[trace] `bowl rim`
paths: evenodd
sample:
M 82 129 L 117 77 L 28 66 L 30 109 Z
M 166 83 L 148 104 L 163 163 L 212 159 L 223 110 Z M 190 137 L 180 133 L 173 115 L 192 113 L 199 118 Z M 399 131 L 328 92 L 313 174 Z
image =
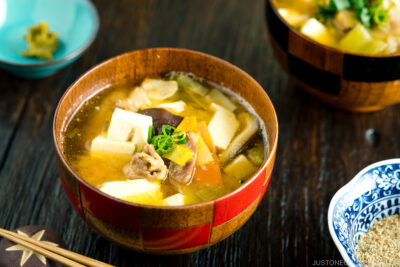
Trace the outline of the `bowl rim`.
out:
M 53 60 L 49 60 L 40 62 L 30 63 L 21 63 L 23 62 L 5 60 L 0 58 L 0 64 L 2 64 L 17 67 L 24 67 L 28 68 L 41 67 L 45 67 L 49 66 L 56 65 L 63 62 L 68 61 L 78 56 L 84 52 L 94 41 L 96 37 L 99 30 L 100 22 L 98 12 L 94 4 L 89 0 L 77 0 L 87 4 L 87 8 L 89 9 L 93 16 L 94 29 L 91 35 L 87 41 L 82 45 L 78 48 L 60 58 Z
M 209 205 L 214 205 L 214 202 L 228 198 L 231 196 L 236 194 L 255 181 L 264 169 L 274 161 L 276 152 L 279 132 L 278 121 L 274 105 L 273 104 L 268 95 L 260 84 L 246 72 L 233 64 L 227 61 L 212 55 L 206 53 L 184 48 L 162 47 L 154 47 L 134 50 L 112 57 L 96 65 L 88 70 L 69 86 L 60 99 L 54 112 L 52 132 L 54 145 L 59 158 L 62 162 L 63 167 L 67 168 L 70 173 L 80 182 L 84 183 L 88 187 L 105 197 L 113 200 L 125 205 L 149 209 L 176 210 L 180 210 L 199 207 Z M 276 133 L 273 137 L 274 143 L 269 145 L 270 149 L 266 157 L 263 162 L 254 174 L 242 185 L 233 191 L 221 197 L 211 200 L 203 202 L 178 206 L 168 206 L 150 205 L 131 202 L 119 199 L 103 192 L 88 183 L 73 170 L 58 145 L 56 137 L 55 124 L 59 113 L 59 109 L 67 94 L 69 94 L 72 89 L 87 76 L 98 69 L 111 62 L 134 53 L 138 53 L 142 51 L 157 51 L 182 52 L 188 54 L 195 55 L 207 58 L 225 65 L 244 76 L 252 82 L 260 90 L 267 102 L 269 102 L 272 109 L 272 115 L 274 120 L 274 124 L 276 129 Z M 79 106 L 85 101 L 91 97 L 88 97 L 81 102 Z
M 364 174 L 377 167 L 392 164 L 400 164 L 400 158 L 393 158 L 376 162 L 367 166 L 360 171 L 347 183 L 338 190 L 332 198 L 329 205 L 328 212 L 328 217 L 327 221 L 330 234 L 334 242 L 342 257 L 345 261 L 350 267 L 356 266 L 352 260 L 351 260 L 343 246 L 337 237 L 332 223 L 333 213 L 334 208 L 339 199 L 345 194 L 350 192 L 354 185 Z
M 320 48 L 328 50 L 328 51 L 337 53 L 350 55 L 355 56 L 371 58 L 388 58 L 399 57 L 400 59 L 400 51 L 394 53 L 388 54 L 377 54 L 377 55 L 358 53 L 352 52 L 336 48 L 331 46 L 325 45 L 314 40 L 302 33 L 294 27 L 289 24 L 280 14 L 274 0 L 266 0 L 271 3 L 271 6 L 274 12 L 283 23 L 290 29 L 292 29 L 295 34 L 306 41 L 311 43 L 319 47 Z

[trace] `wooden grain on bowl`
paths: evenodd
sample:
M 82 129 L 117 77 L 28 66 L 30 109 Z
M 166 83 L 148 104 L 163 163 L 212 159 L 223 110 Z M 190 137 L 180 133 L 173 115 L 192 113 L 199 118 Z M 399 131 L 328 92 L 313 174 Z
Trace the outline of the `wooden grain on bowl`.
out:
M 95 230 L 107 239 L 129 249 L 147 253 L 164 254 L 178 254 L 192 252 L 209 246 L 229 236 L 244 224 L 253 213 L 260 202 L 267 188 L 271 175 L 275 159 L 278 133 L 277 117 L 273 105 L 262 87 L 246 73 L 229 63 L 210 55 L 183 49 L 161 48 L 134 51 L 111 59 L 93 68 L 71 85 L 62 98 L 55 113 L 53 131 L 60 176 L 65 191 L 72 205 L 83 219 Z M 149 76 L 161 76 L 171 71 L 179 71 L 193 74 L 230 89 L 248 102 L 254 109 L 265 125 L 269 147 L 262 165 L 244 185 L 233 192 L 219 199 L 197 204 L 175 207 L 165 207 L 144 205 L 127 202 L 105 194 L 87 183 L 72 170 L 63 152 L 63 134 L 69 121 L 81 104 L 89 97 L 110 85 L 126 79 L 138 82 Z
M 278 60 L 286 72 L 290 74 L 305 90 L 324 102 L 342 109 L 358 112 L 374 111 L 400 102 L 400 54 L 382 55 L 375 56 L 350 53 L 320 44 L 307 37 L 288 24 L 279 14 L 272 0 L 266 0 L 266 15 L 268 32 L 271 45 Z

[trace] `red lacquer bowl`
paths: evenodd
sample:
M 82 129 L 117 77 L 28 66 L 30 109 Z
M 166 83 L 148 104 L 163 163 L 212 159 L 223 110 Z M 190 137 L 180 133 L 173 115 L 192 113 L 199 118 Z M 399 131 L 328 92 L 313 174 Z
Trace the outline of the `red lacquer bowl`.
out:
M 60 177 L 67 196 L 79 215 L 96 231 L 109 240 L 121 246 L 141 252 L 159 254 L 178 254 L 192 252 L 209 246 L 229 236 L 244 224 L 254 212 L 265 192 L 269 182 L 274 163 L 277 145 L 278 133 L 277 117 L 271 101 L 261 86 L 245 72 L 224 60 L 202 53 L 183 49 L 167 48 L 157 48 L 134 51 L 115 57 L 93 68 L 71 85 L 61 99 L 54 116 L 53 132 Z M 110 85 L 126 79 L 130 79 L 139 82 L 147 76 L 163 75 L 171 71 L 188 72 L 226 87 L 238 94 L 251 104 L 265 124 L 268 135 L 269 149 L 262 165 L 249 181 L 230 194 L 216 200 L 192 205 L 173 207 L 162 207 L 136 204 L 116 199 L 101 192 L 87 183 L 72 170 L 63 152 L 63 135 L 68 123 L 75 112 L 86 99 Z

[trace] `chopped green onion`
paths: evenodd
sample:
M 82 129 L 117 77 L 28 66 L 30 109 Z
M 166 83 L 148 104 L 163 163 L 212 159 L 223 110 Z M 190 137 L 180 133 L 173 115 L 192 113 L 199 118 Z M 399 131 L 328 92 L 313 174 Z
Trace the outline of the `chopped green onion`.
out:
M 370 11 L 373 15 L 373 21 L 379 26 L 385 26 L 385 25 L 389 20 L 389 15 L 387 11 L 379 7 L 379 5 L 373 5 L 375 6 L 371 7 Z
M 369 0 L 331 0 L 326 4 L 319 4 L 318 1 L 316 2 L 317 10 L 315 17 L 319 20 L 323 21 L 334 18 L 337 12 L 344 10 L 352 10 L 355 12 L 355 16 L 365 27 L 370 28 L 375 24 L 379 26 L 384 26 L 389 19 L 389 10 L 385 9 L 383 5 L 383 0 L 379 0 L 378 2 Z
M 160 134 L 156 136 L 151 137 L 148 142 L 149 144 L 153 144 L 155 149 L 158 154 L 162 156 L 169 152 L 174 150 L 177 144 L 185 144 L 186 142 L 186 132 L 182 131 L 177 131 L 175 127 L 168 125 L 163 125 Z M 153 129 L 153 134 L 154 136 L 154 127 Z M 149 131 L 150 132 L 150 128 Z M 149 134 L 150 137 L 150 133 Z
M 147 139 L 148 143 L 151 143 L 151 141 L 155 133 L 154 126 L 149 126 L 148 134 L 148 138 Z

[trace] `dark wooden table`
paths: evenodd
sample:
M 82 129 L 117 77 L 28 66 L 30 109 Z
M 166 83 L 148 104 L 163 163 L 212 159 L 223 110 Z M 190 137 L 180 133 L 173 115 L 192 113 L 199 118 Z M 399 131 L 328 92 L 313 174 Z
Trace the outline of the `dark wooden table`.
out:
M 343 263 L 328 231 L 327 220 L 328 205 L 335 192 L 365 166 L 376 161 L 400 156 L 400 105 L 370 114 L 354 114 L 327 107 L 296 88 L 295 84 L 280 68 L 273 55 L 266 32 L 264 13 L 264 0 L 245 1 L 241 0 L 94 0 L 100 15 L 101 25 L 97 39 L 81 59 L 49 78 L 34 80 L 18 79 L 0 70 L 0 226 L 9 229 L 27 225 L 43 225 L 60 234 L 71 250 L 119 266 L 286 266 L 323 264 L 322 260 L 336 260 L 336 264 Z M 255 213 L 245 225 L 232 236 L 210 248 L 192 254 L 179 256 L 159 256 L 143 255 L 120 248 L 97 235 L 80 219 L 69 203 L 58 179 L 51 131 L 53 114 L 58 100 L 66 88 L 83 73 L 99 62 L 124 52 L 140 48 L 161 46 L 182 47 L 206 52 L 227 60 L 248 72 L 264 87 L 276 107 L 280 130 L 279 142 L 275 168 L 267 193 Z M 365 134 L 371 128 L 375 134 Z

